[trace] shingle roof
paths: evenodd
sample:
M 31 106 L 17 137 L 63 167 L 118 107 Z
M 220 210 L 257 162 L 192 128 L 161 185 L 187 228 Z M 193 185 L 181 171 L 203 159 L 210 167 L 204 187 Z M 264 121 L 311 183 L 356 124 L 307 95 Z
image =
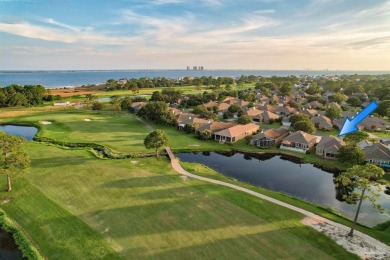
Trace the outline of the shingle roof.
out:
M 224 130 L 225 129 L 229 128 L 236 125 L 234 122 L 226 122 L 228 123 L 220 122 L 211 122 L 213 123 L 203 125 L 197 129 L 200 132 L 204 132 L 202 131 L 208 130 L 212 132 L 213 133 Z
M 317 148 L 319 148 L 323 149 L 327 151 L 338 152 L 341 146 L 345 145 L 345 142 L 339 138 L 331 136 L 323 136 L 317 146 Z
M 287 137 L 282 140 L 285 141 L 298 143 L 307 144 L 311 143 L 317 139 L 317 137 L 313 135 L 306 133 L 302 131 L 298 131 L 293 133 Z
M 228 137 L 233 137 L 238 136 L 246 132 L 254 132 L 258 130 L 259 128 L 259 126 L 255 124 L 251 123 L 244 125 L 237 125 L 221 131 L 215 133 L 216 135 L 220 135 Z
M 374 145 L 368 146 L 364 148 L 364 152 L 366 153 L 366 159 L 373 159 L 377 160 L 390 161 L 390 150 L 383 144 L 379 143 L 375 143 Z

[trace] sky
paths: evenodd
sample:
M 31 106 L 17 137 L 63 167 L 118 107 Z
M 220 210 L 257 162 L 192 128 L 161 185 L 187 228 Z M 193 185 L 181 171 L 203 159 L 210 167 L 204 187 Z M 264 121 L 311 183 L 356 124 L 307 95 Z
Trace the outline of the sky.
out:
M 323 70 L 390 70 L 390 0 L 187 0 L 113 0 L 109 1 L 95 0 L 0 0 L 0 70 L 119 69 L 184 69 L 188 66 L 203 66 L 207 69 Z

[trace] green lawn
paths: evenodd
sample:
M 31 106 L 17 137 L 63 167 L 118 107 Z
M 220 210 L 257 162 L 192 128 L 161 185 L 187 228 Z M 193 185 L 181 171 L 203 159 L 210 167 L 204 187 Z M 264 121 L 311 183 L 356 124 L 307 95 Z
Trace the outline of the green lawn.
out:
M 209 258 L 306 259 L 310 258 L 329 259 L 357 259 L 323 235 L 301 224 L 302 215 L 271 203 L 227 188 L 192 180 L 183 180 L 171 169 L 167 158 L 146 158 L 134 160 L 99 160 L 83 150 L 65 150 L 52 146 L 30 143 L 28 149 L 32 159 L 31 171 L 23 177 L 13 178 L 14 190 L 10 193 L 0 192 L 0 201 L 10 197 L 11 202 L 1 205 L 7 215 L 17 221 L 38 246 L 43 254 L 51 259 L 93 259 L 100 258 L 113 259 L 122 257 L 126 259 L 147 258 L 182 259 L 189 258 Z M 5 177 L 0 177 L 1 183 L 5 189 Z

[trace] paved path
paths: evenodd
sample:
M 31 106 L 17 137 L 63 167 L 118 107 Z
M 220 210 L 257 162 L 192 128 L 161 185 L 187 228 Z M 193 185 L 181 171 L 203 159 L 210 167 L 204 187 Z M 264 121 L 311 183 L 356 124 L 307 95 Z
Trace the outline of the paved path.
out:
M 132 114 L 127 114 L 136 119 L 145 125 L 150 132 L 154 131 L 156 129 L 153 127 L 141 118 Z
M 245 188 L 240 186 L 225 182 L 205 177 L 200 176 L 190 173 L 183 169 L 179 162 L 169 147 L 165 147 L 171 161 L 172 166 L 175 171 L 183 175 L 196 179 L 207 182 L 232 188 L 237 190 L 254 196 L 268 201 L 287 208 L 295 211 L 301 213 L 312 220 L 312 222 L 321 223 L 325 223 L 331 225 L 347 232 L 349 232 L 350 228 L 344 225 L 335 222 L 320 216 L 308 211 L 275 199 L 257 192 Z M 357 236 L 363 239 L 367 242 L 386 251 L 390 258 L 390 247 L 379 241 L 359 231 L 355 230 L 354 232 L 354 236 Z

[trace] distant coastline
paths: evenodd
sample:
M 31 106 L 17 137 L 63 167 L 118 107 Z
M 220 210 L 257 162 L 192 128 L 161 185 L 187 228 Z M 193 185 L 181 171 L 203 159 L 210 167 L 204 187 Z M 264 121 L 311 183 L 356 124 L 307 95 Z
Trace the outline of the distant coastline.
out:
M 27 85 L 41 84 L 47 88 L 74 87 L 89 84 L 99 84 L 109 79 L 134 78 L 148 77 L 149 78 L 162 77 L 174 79 L 185 77 L 200 77 L 204 76 L 219 77 L 223 76 L 230 77 L 240 77 L 241 75 L 271 76 L 287 76 L 291 75 L 298 76 L 344 75 L 351 75 L 355 74 L 364 75 L 377 75 L 390 74 L 390 71 L 359 71 L 337 70 L 250 70 L 236 69 L 232 70 L 218 69 L 192 70 L 178 69 L 146 69 L 142 70 L 0 70 L 0 86 L 7 86 L 12 84 Z

